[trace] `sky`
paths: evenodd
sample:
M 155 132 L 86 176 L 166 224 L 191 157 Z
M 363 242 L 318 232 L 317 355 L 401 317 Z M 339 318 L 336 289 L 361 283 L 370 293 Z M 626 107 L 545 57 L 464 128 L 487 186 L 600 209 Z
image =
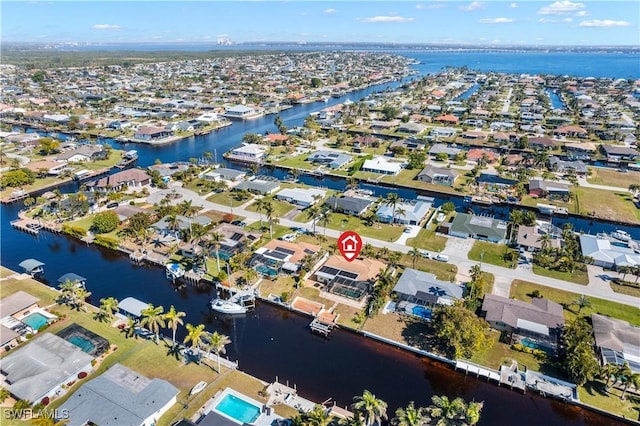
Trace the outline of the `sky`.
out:
M 1 42 L 68 42 L 91 43 L 154 42 L 158 43 L 181 42 L 200 42 L 215 43 L 220 39 L 234 42 L 357 42 L 503 45 L 640 45 L 640 0 L 608 1 L 452 1 L 442 0 L 408 1 L 258 1 L 4 1 L 0 3 Z

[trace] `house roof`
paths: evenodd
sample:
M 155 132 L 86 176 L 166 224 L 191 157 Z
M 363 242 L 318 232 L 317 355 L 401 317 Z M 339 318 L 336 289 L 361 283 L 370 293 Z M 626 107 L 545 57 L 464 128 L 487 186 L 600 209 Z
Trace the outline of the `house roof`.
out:
M 169 382 L 157 378 L 149 379 L 120 364 L 115 364 L 104 373 L 82 385 L 59 409 L 68 410 L 71 426 L 81 426 L 89 423 L 106 426 L 113 425 L 139 425 L 160 410 L 178 394 L 179 390 Z
M 465 234 L 477 234 L 497 238 L 501 240 L 506 237 L 507 228 L 507 224 L 500 220 L 485 216 L 478 216 L 465 213 L 457 213 L 450 227 L 450 231 Z
M 583 256 L 584 255 L 592 258 L 596 261 L 604 262 L 612 264 L 617 264 L 618 261 L 624 262 L 624 266 L 633 265 L 640 265 L 640 254 L 635 253 L 630 247 L 620 247 L 612 244 L 609 240 L 586 234 L 581 234 L 579 237 Z
M 529 182 L 529 191 L 533 190 L 540 189 L 544 191 L 551 192 L 566 192 L 566 193 L 570 192 L 570 185 L 562 183 L 553 181 L 548 181 L 540 179 L 531 179 Z
M 256 144 L 243 144 L 242 146 L 232 149 L 232 153 L 237 155 L 252 154 L 262 154 L 266 152 L 268 148 L 264 145 Z
M 538 249 L 542 247 L 541 237 L 547 233 L 538 225 L 532 226 L 528 226 L 522 225 L 518 227 L 517 244 L 526 247 L 532 247 Z M 561 244 L 561 240 L 558 238 L 551 238 L 549 242 L 550 246 L 554 248 L 560 248 Z
M 269 256 L 269 252 L 274 251 L 287 254 L 286 260 L 287 262 L 296 263 L 300 262 L 306 255 L 319 252 L 322 248 L 320 246 L 303 242 L 289 242 L 281 240 L 272 240 L 256 251 L 256 253 L 266 255 L 264 256 Z M 279 254 L 276 258 L 280 259 Z
M 0 346 L 3 346 L 20 336 L 18 333 L 11 329 L 5 326 L 0 324 Z
M 138 213 L 152 213 L 140 207 L 129 205 L 122 205 L 115 208 L 114 211 L 118 216 L 121 221 L 126 220 Z
M 167 132 L 168 131 L 163 128 L 157 127 L 144 126 L 142 126 L 138 128 L 138 130 L 134 133 L 137 135 L 153 135 Z
M 266 193 L 269 193 L 281 187 L 279 181 L 264 180 L 258 179 L 252 179 L 254 180 L 240 182 L 234 189 L 239 190 L 249 190 Z
M 387 171 L 389 172 L 398 173 L 402 168 L 402 163 L 394 161 L 391 161 L 384 157 L 378 156 L 373 159 L 369 160 L 365 160 L 362 166 L 362 169 Z
M 549 162 L 552 168 L 556 168 L 558 171 L 562 172 L 568 169 L 572 169 L 576 171 L 576 172 L 585 173 L 587 172 L 587 168 L 584 162 L 579 160 L 571 161 L 566 161 L 559 158 L 555 156 L 549 157 Z
M 406 212 L 400 215 L 396 213 L 396 218 L 397 217 L 405 220 L 418 222 L 422 220 L 432 205 L 433 203 L 419 200 L 402 200 L 396 204 L 396 212 L 398 209 L 402 209 Z M 376 213 L 380 218 L 391 218 L 394 212 L 393 210 L 393 206 L 382 203 L 379 207 Z
M 355 259 L 350 262 L 341 256 L 335 255 L 329 257 L 322 267 L 327 266 L 338 270 L 351 272 L 357 274 L 356 280 L 361 281 L 375 280 L 380 272 L 386 268 L 386 264 L 378 260 L 366 258 L 364 259 Z
M 477 182 L 480 183 L 499 185 L 504 186 L 515 186 L 518 182 L 517 180 L 505 178 L 500 176 L 496 174 L 486 173 L 482 173 L 477 177 Z
M 326 191 L 318 189 L 312 188 L 285 188 L 276 194 L 276 198 L 289 198 L 295 201 L 311 204 L 315 203 L 318 196 L 322 198 L 326 195 Z
M 247 173 L 242 171 L 226 168 L 218 168 L 214 170 L 213 169 L 212 173 L 216 173 L 220 175 L 221 177 L 229 179 L 235 179 L 239 177 L 247 175 L 245 174 Z
M 96 187 L 103 188 L 109 186 L 113 187 L 128 182 L 140 182 L 149 181 L 150 177 L 145 171 L 140 169 L 132 168 L 115 173 L 109 176 L 103 178 L 95 182 L 94 185 Z
M 56 335 L 49 333 L 44 334 L 32 340 L 29 344 L 14 351 L 4 358 L 0 368 L 9 383 L 8 389 L 12 394 L 21 399 L 36 402 L 66 379 L 78 373 L 90 363 L 93 357 L 83 351 L 77 346 Z
M 15 293 L 4 298 L 0 300 L 0 316 L 8 316 L 20 311 L 26 308 L 31 306 L 40 300 L 30 294 L 23 291 L 19 291 Z
M 458 172 L 452 169 L 442 168 L 432 166 L 428 165 L 416 176 L 428 176 L 432 178 L 436 176 L 446 176 L 453 180 L 458 176 Z
M 463 287 L 454 283 L 442 281 L 437 279 L 434 274 L 429 273 L 410 268 L 407 268 L 398 280 L 392 291 L 408 295 L 415 296 L 419 293 L 429 294 L 435 296 L 436 300 L 443 299 L 454 300 L 463 298 Z M 446 301 L 442 300 L 437 303 L 446 303 Z
M 623 156 L 638 157 L 640 156 L 640 152 L 632 148 L 626 146 L 606 144 L 601 144 L 602 148 L 607 155 L 616 155 Z
M 454 156 L 458 154 L 461 150 L 461 149 L 451 146 L 445 144 L 437 143 L 430 148 L 429 153 L 429 154 L 433 155 L 437 155 L 439 153 L 445 153 L 450 156 Z
M 369 207 L 373 202 L 372 200 L 361 198 L 346 196 L 339 197 L 331 196 L 325 201 L 325 205 L 333 209 L 342 210 L 352 212 L 361 212 Z
M 143 310 L 148 308 L 148 304 L 141 301 L 133 297 L 127 297 L 118 303 L 118 308 L 136 317 L 140 317 Z
M 524 320 L 528 322 L 542 325 L 552 329 L 564 324 L 564 320 L 562 306 L 550 300 L 541 298 L 533 298 L 531 303 L 516 300 L 490 294 L 485 295 L 482 307 L 482 311 L 486 312 L 486 320 L 493 322 L 501 322 L 514 328 L 518 328 L 518 320 Z M 524 327 L 533 331 L 531 327 Z M 524 325 L 521 321 L 520 325 Z
M 596 346 L 634 355 L 640 357 L 640 329 L 631 325 L 626 321 L 616 319 L 594 313 L 591 316 Z
M 553 147 L 557 147 L 558 143 L 552 139 L 547 137 L 532 137 L 528 139 L 528 145 L 533 146 Z

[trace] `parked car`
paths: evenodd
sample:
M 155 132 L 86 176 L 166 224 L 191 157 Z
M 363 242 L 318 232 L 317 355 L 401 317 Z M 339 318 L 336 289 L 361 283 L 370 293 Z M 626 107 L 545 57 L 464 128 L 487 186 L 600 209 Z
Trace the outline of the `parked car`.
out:
M 426 250 L 420 249 L 418 249 L 419 252 L 422 257 L 427 259 L 431 259 L 432 257 L 431 253 Z
M 287 234 L 279 238 L 281 240 L 291 242 L 296 241 L 294 240 L 298 237 L 297 236 L 296 234 Z
M 403 232 L 406 233 L 410 233 L 412 231 L 411 227 L 405 227 Z
M 449 257 L 447 255 L 438 253 L 440 254 L 435 254 L 437 255 L 433 258 L 436 260 L 444 262 L 448 262 L 449 261 Z
M 119 203 L 117 202 L 111 202 L 106 205 L 106 208 L 111 209 L 111 208 L 115 208 L 119 206 Z

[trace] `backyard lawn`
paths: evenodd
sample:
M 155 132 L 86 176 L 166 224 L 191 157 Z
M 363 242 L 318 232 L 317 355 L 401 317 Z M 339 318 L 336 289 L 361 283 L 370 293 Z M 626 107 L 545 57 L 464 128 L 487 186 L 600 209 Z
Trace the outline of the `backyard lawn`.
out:
M 592 305 L 591 307 L 584 307 L 579 314 L 577 305 L 570 305 L 580 296 L 579 294 L 551 288 L 520 280 L 514 280 L 511 286 L 510 297 L 528 302 L 532 299 L 529 295 L 535 290 L 538 290 L 542 296 L 563 305 L 565 320 L 574 319 L 577 315 L 588 317 L 593 313 L 597 313 L 619 319 L 627 321 L 636 326 L 640 326 L 640 309 L 630 306 L 621 304 L 614 302 L 592 297 L 588 298 Z
M 573 189 L 574 194 L 577 207 L 576 213 L 587 215 L 594 215 L 595 217 L 626 222 L 637 223 L 640 219 L 640 209 L 636 208 L 633 202 L 632 195 L 627 191 L 622 191 L 618 192 L 591 188 L 578 187 Z
M 567 271 L 568 272 L 559 271 L 543 268 L 539 266 L 534 264 L 532 269 L 535 274 L 547 277 L 571 282 L 582 285 L 586 285 L 589 283 L 589 279 L 587 270 L 585 266 L 581 264 L 577 265 L 573 272 Z
M 476 240 L 472 248 L 468 254 L 468 259 L 508 268 L 514 268 L 513 262 L 508 262 L 504 260 L 504 255 L 509 248 L 503 244 L 497 244 L 484 241 Z
M 396 225 L 394 226 L 388 224 L 376 223 L 370 227 L 365 224 L 361 218 L 341 213 L 331 213 L 327 228 L 342 231 L 346 231 L 348 230 L 357 232 L 362 236 L 377 239 L 384 241 L 394 241 L 402 235 L 404 227 Z M 321 228 L 324 224 L 321 220 L 316 226 Z
M 628 171 L 624 174 L 617 169 L 595 167 L 588 167 L 591 173 L 587 180 L 589 183 L 593 184 L 611 186 L 627 189 L 630 183 L 636 182 L 640 182 L 640 172 L 632 171 Z
M 246 203 L 254 198 L 253 195 L 248 195 L 245 197 L 241 197 L 241 199 L 238 199 L 238 192 L 230 192 L 226 191 L 222 192 L 216 193 L 208 197 L 207 201 L 219 204 L 225 206 L 238 207 Z
M 280 218 L 284 216 L 288 213 L 295 208 L 292 204 L 280 200 L 272 199 L 271 202 L 273 206 L 274 210 L 273 217 L 276 218 Z M 258 212 L 256 206 L 256 202 L 255 202 L 246 207 L 246 211 Z M 262 214 L 264 219 L 266 220 L 266 215 L 263 209 Z
M 430 250 L 428 251 L 441 252 L 446 247 L 447 238 L 442 235 L 437 234 L 435 231 L 425 228 L 421 228 L 418 234 L 415 238 L 409 238 L 406 243 L 407 246 L 415 247 Z

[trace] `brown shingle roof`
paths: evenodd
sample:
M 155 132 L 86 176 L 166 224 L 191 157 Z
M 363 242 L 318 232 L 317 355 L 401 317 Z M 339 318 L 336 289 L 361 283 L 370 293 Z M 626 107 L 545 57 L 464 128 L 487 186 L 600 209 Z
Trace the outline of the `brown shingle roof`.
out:
M 557 328 L 559 324 L 564 324 L 564 320 L 562 310 L 562 306 L 547 299 L 535 298 L 529 303 L 489 294 L 485 296 L 482 307 L 482 311 L 486 312 L 486 321 L 501 322 L 517 329 L 517 320 L 521 319 L 545 325 L 550 328 Z

